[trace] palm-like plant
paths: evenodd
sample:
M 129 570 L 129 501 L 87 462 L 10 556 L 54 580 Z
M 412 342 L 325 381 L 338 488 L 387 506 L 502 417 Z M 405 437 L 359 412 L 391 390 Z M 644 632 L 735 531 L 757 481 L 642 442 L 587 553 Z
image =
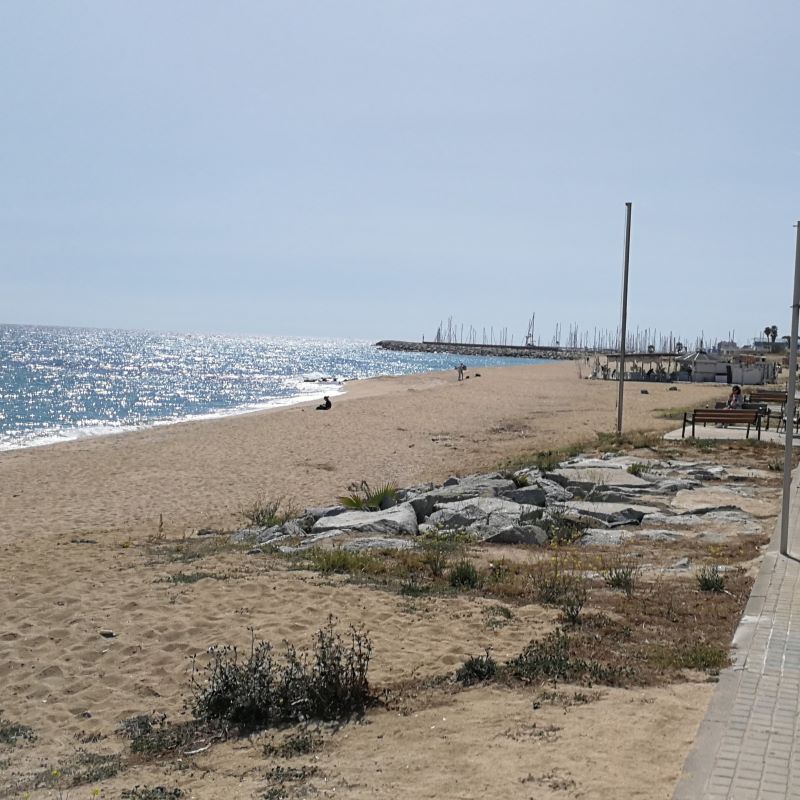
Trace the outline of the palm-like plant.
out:
M 359 483 L 353 483 L 348 487 L 350 494 L 339 498 L 340 503 L 348 508 L 374 511 L 383 510 L 394 505 L 397 488 L 393 483 L 387 482 L 375 489 L 371 488 L 366 480 Z
M 772 343 L 774 344 L 778 334 L 778 329 L 776 325 L 772 325 L 770 328 L 770 338 Z

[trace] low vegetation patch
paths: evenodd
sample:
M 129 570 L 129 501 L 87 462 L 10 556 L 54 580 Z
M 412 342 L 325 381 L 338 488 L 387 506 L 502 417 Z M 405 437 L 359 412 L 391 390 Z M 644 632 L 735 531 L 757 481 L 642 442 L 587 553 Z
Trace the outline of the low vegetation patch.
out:
M 324 574 L 337 573 L 351 574 L 381 571 L 380 567 L 382 560 L 368 554 L 350 551 L 339 548 L 324 549 L 320 548 L 311 548 L 304 556 L 309 560 L 311 567 Z
M 513 612 L 506 606 L 497 604 L 483 609 L 483 614 L 486 620 L 486 624 L 489 629 L 494 630 L 504 627 L 513 617 Z
M 594 660 L 588 660 L 575 655 L 569 635 L 561 629 L 557 628 L 541 640 L 532 640 L 521 654 L 507 663 L 506 668 L 511 676 L 529 682 L 540 682 L 597 683 L 614 686 L 624 685 L 631 672 L 628 669 L 606 665 Z
M 0 710 L 0 744 L 7 745 L 13 747 L 19 743 L 25 741 L 32 742 L 37 738 L 35 733 L 32 728 L 26 725 L 4 719 Z
M 192 678 L 193 701 L 192 709 L 197 719 L 219 721 L 244 729 L 258 729 L 277 724 L 302 722 L 308 720 L 338 720 L 362 713 L 372 701 L 367 676 L 372 649 L 371 641 L 366 634 L 351 627 L 348 646 L 334 629 L 334 620 L 330 618 L 328 624 L 314 635 L 312 655 L 298 652 L 288 643 L 281 662 L 274 657 L 272 645 L 265 641 L 256 642 L 252 630 L 250 654 L 244 659 L 235 647 L 213 647 L 209 649 L 210 663 L 201 670 L 194 668 Z
M 272 768 L 266 773 L 267 788 L 261 796 L 262 800 L 287 800 L 291 796 L 287 793 L 286 785 L 303 784 L 310 778 L 317 774 L 318 770 L 317 766 L 289 767 L 280 765 Z M 292 797 L 296 796 L 295 790 L 292 790 Z
M 568 708 L 574 706 L 584 705 L 599 700 L 602 695 L 600 691 L 589 691 L 579 690 L 572 692 L 568 692 L 557 690 L 542 690 L 537 695 L 533 703 L 533 708 L 538 709 L 544 704 L 560 706 L 564 708 Z
M 79 748 L 69 761 L 57 767 L 48 768 L 32 776 L 30 782 L 32 788 L 46 787 L 58 791 L 60 795 L 63 790 L 89 783 L 96 783 L 114 777 L 120 770 L 122 765 L 120 756 L 116 754 L 109 754 L 93 753 Z
M 620 434 L 602 432 L 597 434 L 596 447 L 607 452 L 619 452 L 626 449 L 656 449 L 662 445 L 662 433 L 650 431 L 632 431 Z
M 285 504 L 282 499 L 272 499 L 261 492 L 250 504 L 241 509 L 240 515 L 248 527 L 259 528 L 265 528 L 280 525 L 290 519 L 299 515 L 299 511 L 291 504 Z
M 717 674 L 723 668 L 729 665 L 730 658 L 728 649 L 718 644 L 703 642 L 690 642 L 678 647 L 666 648 L 657 648 L 652 654 L 653 661 L 667 668 L 682 669 L 690 669 L 700 671 L 705 671 L 713 675 Z
M 476 589 L 480 584 L 480 580 L 477 569 L 472 562 L 467 559 L 462 559 L 454 564 L 449 571 L 449 580 L 450 586 L 456 589 Z
M 483 656 L 469 657 L 460 668 L 456 672 L 456 680 L 465 686 L 471 686 L 494 678 L 497 672 L 497 663 L 491 656 L 488 648 Z
M 198 571 L 191 573 L 187 573 L 179 572 L 170 576 L 165 581 L 176 584 L 191 584 L 207 578 L 216 579 L 220 576 L 208 572 Z
M 122 800 L 178 800 L 184 796 L 183 791 L 178 787 L 170 788 L 159 786 L 137 785 L 130 789 L 124 789 L 121 793 Z
M 264 755 L 270 757 L 291 758 L 316 752 L 322 747 L 322 735 L 303 727 L 303 729 L 291 732 L 278 742 L 273 739 L 262 747 Z
M 179 722 L 170 722 L 165 715 L 143 714 L 124 720 L 118 729 L 120 733 L 131 740 L 131 752 L 143 756 L 156 756 L 178 750 L 192 750 L 207 745 L 210 741 L 225 739 L 229 731 L 225 726 L 214 723 L 197 721 L 193 719 Z

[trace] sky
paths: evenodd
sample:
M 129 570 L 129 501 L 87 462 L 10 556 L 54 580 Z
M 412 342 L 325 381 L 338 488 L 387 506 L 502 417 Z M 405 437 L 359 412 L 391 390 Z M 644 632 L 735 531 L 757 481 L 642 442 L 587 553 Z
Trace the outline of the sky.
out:
M 411 339 L 432 338 L 440 322 L 522 338 L 534 312 L 536 338 L 552 341 L 556 326 L 614 330 L 619 325 L 626 201 L 633 203 L 628 327 L 746 341 L 771 324 L 788 334 L 800 196 L 800 49 L 796 42 L 797 2 L 616 0 L 558 3 L 535 0 L 377 0 L 211 2 L 207 0 L 3 0 L 0 11 L 0 322 L 249 334 Z

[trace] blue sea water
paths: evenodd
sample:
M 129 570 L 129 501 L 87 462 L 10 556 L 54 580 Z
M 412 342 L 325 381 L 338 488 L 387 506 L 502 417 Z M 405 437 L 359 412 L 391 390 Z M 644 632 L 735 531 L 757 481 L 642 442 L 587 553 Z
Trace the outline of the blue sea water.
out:
M 315 399 L 343 392 L 346 380 L 451 369 L 460 360 L 470 367 L 537 363 L 538 359 L 495 358 L 384 351 L 365 341 L 272 337 L 248 337 L 35 326 L 0 325 L 0 451 L 183 421 L 239 413 Z

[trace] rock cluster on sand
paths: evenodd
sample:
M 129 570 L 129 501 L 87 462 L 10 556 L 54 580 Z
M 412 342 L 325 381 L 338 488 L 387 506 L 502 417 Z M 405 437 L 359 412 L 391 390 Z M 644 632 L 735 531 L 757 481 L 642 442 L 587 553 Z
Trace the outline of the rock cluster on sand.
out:
M 236 541 L 253 543 L 253 553 L 261 552 L 260 546 L 269 545 L 288 553 L 313 547 L 340 547 L 350 550 L 410 548 L 419 535 L 434 532 L 461 531 L 484 543 L 544 545 L 559 531 L 556 522 L 568 521 L 586 545 L 620 544 L 634 535 L 661 542 L 687 536 L 723 541 L 732 525 L 744 534 L 759 534 L 763 531 L 756 515 L 744 507 L 746 500 L 735 485 L 739 477 L 722 467 L 696 462 L 642 460 L 608 455 L 597 458 L 576 457 L 545 473 L 533 467 L 506 474 L 492 473 L 449 478 L 441 486 L 421 485 L 397 490 L 392 507 L 377 511 L 355 510 L 340 506 L 308 508 L 301 517 L 267 528 L 239 530 L 232 535 Z M 708 503 L 711 492 L 703 490 L 704 482 L 714 482 L 713 499 L 726 502 Z

